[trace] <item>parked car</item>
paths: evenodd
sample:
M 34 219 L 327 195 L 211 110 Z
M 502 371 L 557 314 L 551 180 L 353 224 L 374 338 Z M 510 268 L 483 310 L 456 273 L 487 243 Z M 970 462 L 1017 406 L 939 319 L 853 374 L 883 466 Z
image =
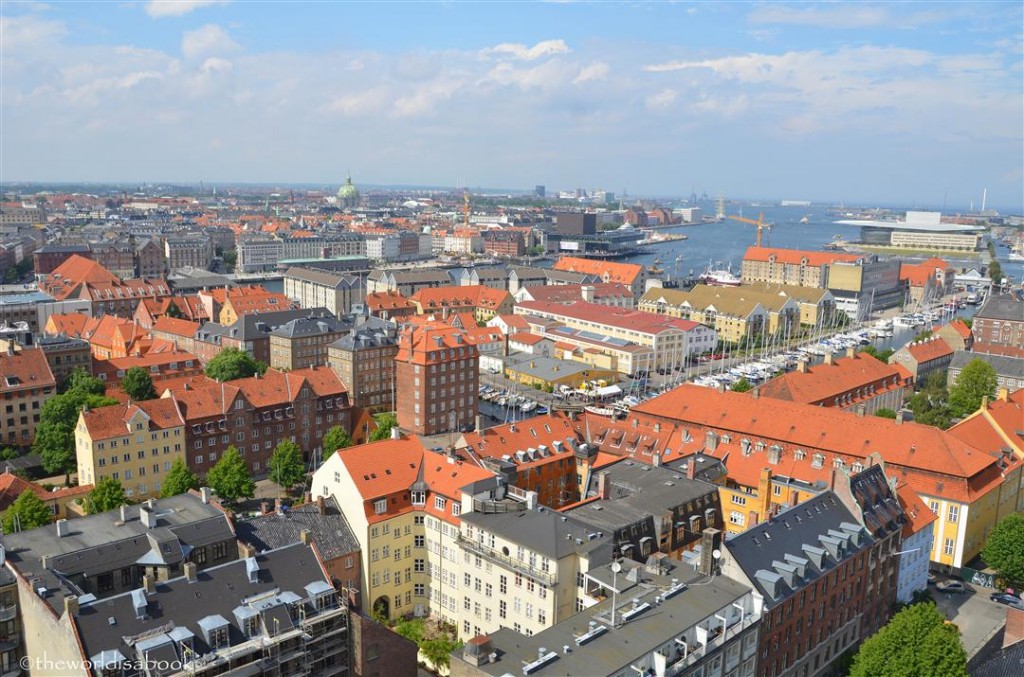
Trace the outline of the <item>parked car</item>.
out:
M 934 573 L 930 572 L 927 575 L 927 581 L 928 585 L 935 585 L 937 582 L 937 578 Z
M 948 593 L 955 593 L 962 594 L 968 592 L 966 587 L 961 581 L 947 581 L 938 583 L 936 587 L 938 591 Z
M 990 600 L 997 603 L 1021 608 L 1022 603 L 1020 597 L 1006 593 L 995 593 L 990 595 Z

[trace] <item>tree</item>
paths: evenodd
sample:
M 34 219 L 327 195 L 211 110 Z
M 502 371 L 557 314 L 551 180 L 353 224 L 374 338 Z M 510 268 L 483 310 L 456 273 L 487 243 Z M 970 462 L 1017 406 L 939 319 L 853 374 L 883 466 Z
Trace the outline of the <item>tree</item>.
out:
M 994 285 L 999 286 L 1003 278 L 1003 274 L 1000 263 L 994 258 L 989 262 L 988 275 Z
M 370 435 L 368 440 L 372 442 L 387 439 L 391 436 L 391 428 L 398 426 L 396 414 L 392 413 L 384 413 L 376 415 L 375 420 L 377 427 Z
M 419 644 L 419 649 L 427 660 L 436 668 L 440 669 L 449 667 L 450 655 L 460 644 L 449 637 L 439 637 L 434 639 L 423 640 Z
M 269 475 L 270 479 L 285 491 L 304 480 L 306 472 L 301 450 L 295 442 L 286 439 L 280 442 L 276 447 L 268 463 Z
M 928 377 L 922 390 L 911 397 L 907 405 L 914 413 L 915 421 L 945 429 L 949 427 L 952 417 L 947 402 L 947 393 L 945 385 L 945 374 L 941 372 L 933 372 Z
M 9 507 L 0 514 L 0 520 L 4 533 L 10 533 L 32 529 L 50 523 L 52 515 L 50 510 L 34 491 L 26 488 Z
M 166 313 L 168 317 L 176 319 L 183 319 L 183 314 L 179 307 L 172 301 L 168 306 Z
M 250 474 L 247 466 L 235 446 L 231 444 L 217 463 L 206 475 L 206 484 L 216 491 L 219 497 L 226 502 L 232 503 L 241 498 L 253 498 L 255 491 L 255 483 Z
M 2 449 L 0 449 L 0 460 L 12 460 L 19 457 L 20 455 L 17 450 L 10 447 L 5 447 Z
M 423 640 L 425 628 L 425 623 L 423 618 L 411 618 L 399 622 L 394 629 L 396 633 L 418 644 Z
M 932 330 L 928 329 L 918 333 L 912 338 L 911 342 L 915 343 L 923 341 L 931 337 L 932 335 Z
M 875 416 L 883 418 L 892 419 L 896 419 L 897 415 L 897 412 L 891 409 L 887 408 L 878 408 L 874 413 Z
M 199 477 L 192 471 L 188 467 L 182 459 L 178 458 L 173 463 L 161 487 L 160 496 L 165 498 L 185 493 L 191 489 L 198 489 L 200 486 Z
M 958 418 L 963 418 L 977 411 L 981 406 L 984 397 L 995 398 L 998 383 L 995 369 L 990 364 L 976 357 L 966 364 L 949 390 L 947 402 L 952 416 Z
M 263 374 L 268 367 L 265 363 L 255 360 L 251 355 L 237 348 L 224 348 L 206 366 L 205 372 L 208 377 L 221 382 L 250 377 L 257 374 Z
M 157 398 L 157 393 L 154 387 L 152 379 L 147 370 L 141 367 L 133 367 L 128 369 L 121 381 L 121 387 L 130 398 L 135 401 L 141 401 L 153 399 Z
M 340 426 L 334 426 L 328 430 L 322 441 L 323 455 L 324 461 L 339 449 L 346 448 L 352 446 L 353 442 L 347 431 Z
M 880 351 L 874 346 L 869 345 L 862 349 L 860 352 L 864 354 L 869 355 L 885 363 L 888 363 L 889 359 L 895 352 L 891 347 L 884 350 Z
M 966 665 L 967 658 L 959 637 L 959 629 L 954 625 L 946 622 L 946 618 L 937 609 L 934 603 L 923 603 L 909 606 L 899 612 L 878 632 L 863 643 L 856 655 L 850 673 L 852 677 L 967 677 Z
M 100 395 L 84 393 L 73 386 L 68 392 L 50 398 L 43 406 L 32 450 L 40 456 L 44 469 L 51 473 L 65 472 L 67 482 L 70 473 L 76 467 L 76 458 L 74 432 L 80 410 L 87 405 L 91 408 L 97 408 L 118 404 L 116 400 Z
M 127 499 L 120 481 L 109 477 L 103 477 L 87 495 L 85 507 L 88 514 L 95 514 L 115 509 L 127 503 Z
M 752 384 L 744 377 L 739 377 L 741 378 L 732 385 L 731 390 L 735 392 L 747 392 L 753 389 Z
M 982 549 L 982 558 L 987 565 L 992 567 L 997 571 L 999 579 L 1008 587 L 1016 589 L 1024 588 L 1024 515 L 1017 513 L 1011 513 L 999 521 L 990 533 Z
M 77 367 L 67 379 L 65 392 L 75 391 L 85 394 L 103 395 L 105 392 L 105 385 L 102 380 L 92 375 L 81 367 Z

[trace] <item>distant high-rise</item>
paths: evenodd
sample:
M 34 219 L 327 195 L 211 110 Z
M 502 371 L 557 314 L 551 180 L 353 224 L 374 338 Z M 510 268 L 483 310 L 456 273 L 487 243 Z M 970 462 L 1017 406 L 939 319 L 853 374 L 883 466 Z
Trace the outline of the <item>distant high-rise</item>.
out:
M 546 189 L 544 185 L 536 185 L 534 191 L 534 196 L 537 197 L 542 198 L 546 197 Z

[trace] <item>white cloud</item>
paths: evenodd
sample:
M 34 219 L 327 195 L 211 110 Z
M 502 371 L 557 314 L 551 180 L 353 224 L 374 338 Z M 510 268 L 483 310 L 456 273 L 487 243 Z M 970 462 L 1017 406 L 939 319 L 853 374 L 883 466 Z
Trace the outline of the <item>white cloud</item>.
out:
M 572 51 L 562 39 L 541 41 L 531 47 L 518 43 L 503 43 L 480 51 L 481 57 L 509 57 L 520 60 L 531 61 L 546 56 L 568 53 Z
M 393 104 L 393 116 L 398 118 L 413 117 L 432 113 L 438 104 L 451 98 L 462 85 L 461 81 L 443 79 L 416 87 L 414 92 L 410 95 L 398 98 Z
M 222 54 L 236 51 L 239 47 L 221 27 L 215 24 L 208 24 L 194 30 L 186 32 L 183 36 L 181 44 L 182 55 L 190 59 L 210 54 Z
M 15 53 L 25 49 L 39 47 L 56 41 L 63 37 L 67 31 L 63 23 L 44 19 L 31 15 L 20 16 L 0 16 L 0 49 L 4 53 Z
M 354 117 L 377 114 L 381 112 L 388 106 L 388 93 L 384 87 L 374 87 L 374 88 L 353 94 L 336 97 L 322 108 L 325 112 L 338 114 L 347 117 Z
M 772 24 L 786 24 L 808 26 L 823 28 L 862 28 L 880 26 L 893 22 L 889 12 L 883 8 L 863 5 L 834 6 L 826 8 L 814 7 L 803 9 L 780 5 L 766 5 L 754 9 L 748 16 L 748 20 L 753 23 Z
M 176 17 L 183 16 L 203 7 L 228 4 L 228 0 L 151 0 L 145 5 L 145 10 L 148 15 L 153 18 Z
M 594 80 L 602 80 L 606 78 L 610 70 L 608 64 L 603 62 L 594 62 L 581 68 L 578 75 L 573 79 L 572 84 L 580 84 Z
M 646 107 L 653 110 L 667 108 L 677 100 L 679 94 L 676 90 L 669 88 L 665 88 L 655 94 L 648 96 L 645 100 Z

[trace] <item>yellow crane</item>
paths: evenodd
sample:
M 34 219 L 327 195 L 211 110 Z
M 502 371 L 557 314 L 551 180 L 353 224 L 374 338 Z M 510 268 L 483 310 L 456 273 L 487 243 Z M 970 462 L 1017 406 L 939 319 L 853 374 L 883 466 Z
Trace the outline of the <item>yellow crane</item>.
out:
M 756 247 L 762 247 L 762 235 L 763 231 L 770 228 L 772 224 L 763 222 L 763 213 L 759 213 L 759 218 L 755 220 L 741 216 L 735 215 L 729 215 L 728 218 L 734 220 L 757 226 L 756 239 Z

